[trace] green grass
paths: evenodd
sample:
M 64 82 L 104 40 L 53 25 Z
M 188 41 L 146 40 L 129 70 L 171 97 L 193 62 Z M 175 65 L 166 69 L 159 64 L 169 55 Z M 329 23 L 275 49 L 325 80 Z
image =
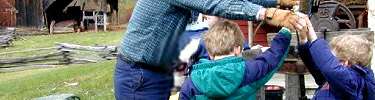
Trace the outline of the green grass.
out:
M 59 42 L 66 43 L 82 45 L 90 46 L 99 45 L 115 45 L 119 44 L 124 35 L 125 30 L 118 30 L 120 31 L 101 32 L 95 33 L 97 32 L 85 32 L 77 34 L 78 33 L 60 34 L 48 35 L 28 36 L 23 36 L 24 39 L 20 39 L 15 41 L 13 41 L 13 45 L 12 47 L 2 48 L 0 49 L 0 53 L 5 52 L 7 52 L 19 50 L 25 50 L 38 48 L 42 48 L 55 46 L 55 42 Z M 30 56 L 38 54 L 44 54 L 46 53 L 56 51 L 54 50 L 45 50 L 43 51 L 27 52 L 23 53 L 19 53 L 7 55 L 0 55 L 0 58 L 10 58 L 19 57 Z
M 28 99 L 56 94 L 69 93 L 73 93 L 77 95 L 84 100 L 90 99 L 101 100 L 107 100 L 114 99 L 113 90 L 113 72 L 114 68 L 115 60 L 96 63 L 81 65 L 73 65 L 65 67 L 48 68 L 31 70 L 20 71 L 16 72 L 12 72 L 0 74 L 0 100 L 17 100 Z M 78 85 L 74 86 L 67 86 L 66 82 L 67 83 L 73 83 L 78 82 Z
M 28 100 L 32 98 L 40 97 L 57 94 L 70 93 L 77 95 L 84 100 L 109 100 L 114 99 L 113 90 L 113 73 L 115 62 L 114 60 L 96 63 L 77 65 L 73 65 L 54 67 L 50 68 L 30 69 L 25 70 L 21 69 L 6 71 L 0 71 L 0 100 Z M 23 36 L 24 40 L 19 40 L 13 41 L 13 46 L 6 48 L 0 48 L 0 53 L 21 50 L 25 50 L 55 46 L 54 42 L 62 42 L 66 43 L 91 46 L 98 45 L 115 45 L 119 44 L 124 35 L 125 30 L 118 30 L 120 31 L 102 32 L 85 32 L 78 34 L 74 33 L 64 34 L 44 35 L 34 36 Z M 121 0 L 119 7 L 120 9 L 119 14 L 120 22 L 126 19 L 126 13 L 128 9 L 132 9 L 137 0 L 133 0 L 129 1 Z M 12 58 L 28 56 L 32 56 L 38 54 L 43 54 L 55 51 L 56 50 L 46 50 L 42 51 L 38 51 L 5 55 L 0 55 L 0 58 Z M 68 87 L 66 83 L 74 83 L 78 81 L 78 85 Z
M 66 93 L 74 93 L 85 100 L 88 99 L 113 99 L 113 72 L 115 60 L 103 62 L 79 65 L 73 65 L 48 68 L 36 69 L 22 70 L 0 71 L 0 100 L 20 100 L 57 94 Z M 104 32 L 87 32 L 78 34 L 74 33 L 49 35 L 27 36 L 21 37 L 26 40 L 18 40 L 14 41 L 14 46 L 0 49 L 0 52 L 6 52 L 18 50 L 24 50 L 49 47 L 55 46 L 55 42 L 61 42 L 74 44 L 91 46 L 98 45 L 117 45 L 124 36 L 124 30 L 118 30 L 120 31 Z M 24 56 L 30 56 L 49 52 L 53 52 L 53 50 L 44 50 L 35 52 L 19 53 L 7 55 L 1 55 L 0 58 L 14 58 Z M 74 86 L 66 86 L 66 83 L 73 83 L 78 81 L 78 85 Z

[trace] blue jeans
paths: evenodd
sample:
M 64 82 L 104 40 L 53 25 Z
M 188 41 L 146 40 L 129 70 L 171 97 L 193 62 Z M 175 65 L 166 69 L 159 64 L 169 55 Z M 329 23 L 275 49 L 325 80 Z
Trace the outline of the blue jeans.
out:
M 143 68 L 139 65 L 135 63 L 131 62 L 127 62 L 120 59 L 117 59 L 116 66 L 114 73 L 114 82 L 115 98 L 118 100 L 166 100 L 170 97 L 171 90 L 173 87 L 173 74 L 172 72 L 168 73 L 164 73 L 151 71 Z

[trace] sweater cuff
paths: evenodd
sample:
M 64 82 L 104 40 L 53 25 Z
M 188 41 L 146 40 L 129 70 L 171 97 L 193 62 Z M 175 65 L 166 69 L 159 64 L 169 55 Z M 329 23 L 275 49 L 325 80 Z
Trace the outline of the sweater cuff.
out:
M 278 33 L 279 34 L 281 34 L 287 37 L 289 38 L 287 39 L 291 39 L 291 31 L 288 29 L 283 27 Z

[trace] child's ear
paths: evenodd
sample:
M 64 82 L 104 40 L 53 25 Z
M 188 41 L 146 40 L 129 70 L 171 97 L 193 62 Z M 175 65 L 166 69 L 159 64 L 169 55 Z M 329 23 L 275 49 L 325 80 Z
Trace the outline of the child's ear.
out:
M 210 60 L 214 60 L 215 58 L 215 56 L 213 56 L 210 54 L 209 53 Z
M 238 56 L 241 54 L 242 48 L 241 46 L 237 46 L 239 47 L 235 47 L 234 49 L 234 53 L 237 57 Z

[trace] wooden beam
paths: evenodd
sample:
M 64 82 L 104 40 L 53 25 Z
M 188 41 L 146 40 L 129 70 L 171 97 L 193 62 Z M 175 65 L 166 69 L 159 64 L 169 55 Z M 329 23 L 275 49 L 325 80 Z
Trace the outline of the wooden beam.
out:
M 254 35 L 253 22 L 252 21 L 248 21 L 248 39 L 249 47 L 252 47 L 253 41 L 253 33 Z
M 115 52 L 116 50 L 116 46 L 108 46 L 100 47 L 84 46 L 79 45 L 64 43 L 56 43 L 56 45 L 61 47 L 63 49 L 67 49 L 78 50 L 89 51 L 104 52 L 111 52 L 111 51 Z
M 340 31 L 328 32 L 324 35 L 327 35 L 324 37 L 323 33 L 319 32 L 315 33 L 319 36 L 317 37 L 324 38 L 329 42 L 331 40 L 335 37 L 342 34 L 360 35 L 365 35 L 365 38 L 366 36 L 368 40 L 374 42 L 374 31 L 371 31 L 367 29 L 368 30 L 364 29 L 358 29 L 354 30 L 344 30 Z M 297 46 L 298 44 L 297 40 L 297 36 L 296 33 L 292 33 L 292 37 L 291 46 Z M 268 45 L 270 45 L 270 43 L 277 34 L 278 33 L 268 33 L 267 36 Z
M 47 54 L 46 54 L 34 56 L 27 57 L 13 58 L 4 58 L 0 59 L 0 65 L 9 64 L 19 63 L 23 63 L 35 61 L 40 61 L 42 58 L 42 60 L 44 59 L 48 59 L 52 57 L 56 57 L 65 55 L 62 53 L 64 52 L 55 52 Z
M 60 47 L 48 47 L 46 48 L 40 48 L 34 49 L 24 50 L 14 51 L 8 52 L 4 52 L 0 53 L 0 55 L 7 55 L 15 53 L 19 53 L 28 52 L 35 51 L 48 50 L 56 50 Z
M 368 12 L 368 28 L 369 28 L 373 31 L 375 31 L 375 22 L 374 24 L 375 20 L 375 6 L 374 6 L 375 4 L 375 0 L 367 0 Z M 373 70 L 375 74 L 375 58 L 374 60 L 375 56 L 375 48 L 373 51 L 373 58 L 371 62 L 372 62 L 371 68 L 373 69 Z M 372 37 L 375 38 L 375 36 Z
M 299 100 L 300 93 L 300 89 L 299 74 L 293 74 L 287 73 L 285 76 L 285 84 L 286 82 L 285 86 L 286 84 L 285 89 L 286 89 L 285 92 L 286 100 Z

